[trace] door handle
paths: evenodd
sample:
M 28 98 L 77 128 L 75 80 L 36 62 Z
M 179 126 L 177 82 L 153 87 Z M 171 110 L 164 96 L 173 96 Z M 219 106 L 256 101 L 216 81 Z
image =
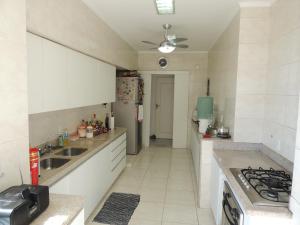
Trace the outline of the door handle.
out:
M 157 109 L 161 106 L 159 104 L 156 104 L 156 109 Z

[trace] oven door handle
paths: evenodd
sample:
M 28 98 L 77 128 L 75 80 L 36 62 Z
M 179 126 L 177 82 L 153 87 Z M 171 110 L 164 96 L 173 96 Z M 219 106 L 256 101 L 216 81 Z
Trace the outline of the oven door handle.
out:
M 233 210 L 229 203 L 227 199 L 228 198 L 224 196 L 223 205 L 222 203 L 223 207 L 223 211 L 230 225 L 238 225 L 238 223 L 236 219 L 234 217 L 232 222 L 232 220 L 231 220 L 226 211 L 226 207 L 228 207 L 230 213 L 232 213 Z M 232 214 L 231 215 L 232 217 Z

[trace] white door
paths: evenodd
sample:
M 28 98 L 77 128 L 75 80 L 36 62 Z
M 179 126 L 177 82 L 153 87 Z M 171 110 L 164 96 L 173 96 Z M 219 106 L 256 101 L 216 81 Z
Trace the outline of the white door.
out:
M 172 77 L 158 77 L 156 80 L 156 105 L 155 103 L 156 111 L 156 134 L 157 138 L 161 138 L 172 139 L 173 133 L 173 120 L 174 98 L 174 78 Z

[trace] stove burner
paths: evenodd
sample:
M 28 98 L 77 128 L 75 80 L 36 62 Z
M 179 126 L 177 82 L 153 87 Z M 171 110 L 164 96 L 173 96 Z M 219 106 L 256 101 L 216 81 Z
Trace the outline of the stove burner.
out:
M 279 189 L 283 189 L 287 188 L 287 185 L 282 181 L 277 178 L 261 178 L 260 181 L 264 184 L 270 188 Z
M 278 193 L 273 191 L 267 191 L 266 193 L 268 197 L 276 199 L 277 197 L 278 199 Z
M 265 199 L 270 201 L 287 203 L 291 192 L 292 181 L 289 175 L 283 171 L 277 171 L 271 168 L 269 170 L 265 170 L 262 168 L 257 169 L 253 169 L 250 167 L 247 169 L 242 169 L 241 171 L 244 176 L 249 183 L 260 196 Z

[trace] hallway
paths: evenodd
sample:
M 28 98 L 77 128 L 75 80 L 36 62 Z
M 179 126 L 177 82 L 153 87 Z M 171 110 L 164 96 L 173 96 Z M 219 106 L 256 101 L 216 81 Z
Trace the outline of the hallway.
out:
M 214 225 L 212 215 L 209 209 L 197 209 L 194 188 L 194 182 L 192 170 L 192 160 L 190 151 L 183 149 L 175 149 L 159 147 L 151 147 L 143 150 L 138 156 L 127 156 L 127 167 L 113 186 L 109 192 L 117 192 L 141 194 L 141 202 L 131 218 L 130 225 Z M 98 223 L 91 223 L 96 225 Z

